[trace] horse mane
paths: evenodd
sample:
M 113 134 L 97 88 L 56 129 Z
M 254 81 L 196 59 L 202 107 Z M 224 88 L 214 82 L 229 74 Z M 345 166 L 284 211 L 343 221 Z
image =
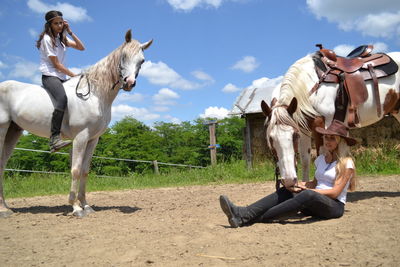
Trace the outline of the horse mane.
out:
M 289 68 L 284 77 L 281 85 L 279 98 L 276 105 L 289 105 L 292 99 L 296 97 L 298 104 L 296 112 L 294 112 L 293 117 L 294 121 L 302 128 L 310 132 L 307 122 L 308 117 L 314 118 L 320 115 L 313 107 L 310 101 L 309 95 L 309 91 L 311 90 L 310 84 L 315 84 L 315 80 L 313 80 L 312 76 L 315 72 L 314 67 L 314 63 L 311 55 L 308 55 L 298 60 Z
M 117 48 L 108 55 L 95 64 L 83 72 L 90 83 L 95 85 L 92 91 L 103 93 L 107 93 L 116 82 L 120 79 L 119 74 L 119 65 L 122 56 L 133 56 L 139 51 L 141 47 L 140 42 L 132 39 L 130 42 L 125 42 L 121 46 Z
M 272 116 L 270 116 L 271 120 L 267 122 L 264 124 L 268 124 L 267 131 L 267 136 L 270 136 L 272 131 L 273 125 L 288 125 L 292 127 L 297 131 L 300 132 L 300 129 L 298 123 L 290 116 L 285 107 L 281 106 L 275 106 L 272 110 Z M 267 138 L 267 142 L 269 147 L 271 148 L 270 140 L 271 139 Z

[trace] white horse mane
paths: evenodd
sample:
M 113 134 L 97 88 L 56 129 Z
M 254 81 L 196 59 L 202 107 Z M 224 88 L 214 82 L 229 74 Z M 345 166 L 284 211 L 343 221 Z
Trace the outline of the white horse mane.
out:
M 290 116 L 285 107 L 279 106 L 275 106 L 272 111 L 271 121 L 267 122 L 266 121 L 266 125 L 268 122 L 267 132 L 267 136 L 271 136 L 271 132 L 274 125 L 288 125 L 292 127 L 297 131 L 300 132 L 300 130 L 299 126 L 291 116 Z M 269 147 L 271 148 L 270 140 L 271 139 L 267 138 L 267 142 Z
M 85 70 L 84 73 L 89 82 L 95 85 L 93 90 L 98 92 L 110 90 L 113 85 L 119 80 L 119 71 L 118 69 L 121 58 L 124 54 L 129 57 L 135 55 L 139 51 L 141 47 L 140 42 L 132 39 L 130 42 L 126 42 L 112 52 L 107 56 L 100 60 L 99 62 Z
M 315 84 L 315 82 L 312 78 L 311 73 L 314 72 L 314 63 L 311 55 L 307 55 L 294 63 L 289 69 L 283 78 L 282 85 L 280 89 L 280 95 L 276 105 L 289 105 L 294 96 L 297 100 L 298 105 L 295 113 L 294 111 L 293 117 L 294 121 L 304 129 L 309 131 L 307 123 L 307 116 L 313 118 L 320 115 L 313 107 L 308 94 L 311 88 L 309 88 L 310 84 Z M 281 111 L 276 115 L 281 116 Z

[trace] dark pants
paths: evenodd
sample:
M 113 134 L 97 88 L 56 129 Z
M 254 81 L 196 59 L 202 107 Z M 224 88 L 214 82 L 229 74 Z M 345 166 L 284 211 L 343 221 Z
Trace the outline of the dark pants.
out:
M 305 190 L 297 194 L 294 194 L 284 188 L 280 188 L 280 189 L 250 205 L 241 211 L 242 217 L 247 218 L 247 222 L 268 222 L 277 217 L 293 212 L 300 211 L 309 216 L 314 216 L 326 219 L 342 217 L 344 210 L 344 204 L 338 200 L 334 200 L 317 192 L 310 190 Z
M 53 76 L 50 76 L 42 75 L 42 82 L 43 86 L 46 90 L 53 98 L 55 102 L 54 105 L 56 110 L 64 111 L 67 105 L 67 97 L 62 83 L 63 81 L 57 77 Z

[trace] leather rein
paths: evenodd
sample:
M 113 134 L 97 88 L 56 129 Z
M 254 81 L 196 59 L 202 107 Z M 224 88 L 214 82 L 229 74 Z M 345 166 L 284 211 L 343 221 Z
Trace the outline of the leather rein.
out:
M 79 98 L 86 98 L 89 94 L 90 96 L 91 88 L 90 83 L 88 79 L 86 78 L 87 83 L 88 87 L 88 92 L 85 94 L 80 93 L 78 92 L 78 88 L 82 79 L 86 74 L 81 72 L 80 77 L 75 89 L 76 96 Z M 114 90 L 114 89 L 116 86 L 117 85 L 127 80 L 125 79 L 127 78 L 123 78 L 121 71 L 121 66 L 118 66 L 119 79 L 111 86 L 110 91 Z

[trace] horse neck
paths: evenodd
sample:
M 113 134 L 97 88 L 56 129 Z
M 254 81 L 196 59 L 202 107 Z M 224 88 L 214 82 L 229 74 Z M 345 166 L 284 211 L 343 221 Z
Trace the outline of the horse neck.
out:
M 314 68 L 314 64 L 310 55 L 302 58 L 295 62 L 289 69 L 285 75 L 283 79 L 278 101 L 276 105 L 289 105 L 292 99 L 296 97 L 298 105 L 297 110 L 293 115 L 293 118 L 298 125 L 302 128 L 308 130 L 307 122 L 309 118 L 314 118 L 320 115 L 315 109 L 312 105 L 308 93 L 311 89 L 314 84 L 312 77 L 316 76 Z
M 97 63 L 91 67 L 85 72 L 90 84 L 94 85 L 93 86 L 93 93 L 103 100 L 107 102 L 112 103 L 117 95 L 119 90 L 115 84 L 119 79 L 118 65 L 120 61 L 120 57 L 122 46 L 121 46 L 105 57 Z

